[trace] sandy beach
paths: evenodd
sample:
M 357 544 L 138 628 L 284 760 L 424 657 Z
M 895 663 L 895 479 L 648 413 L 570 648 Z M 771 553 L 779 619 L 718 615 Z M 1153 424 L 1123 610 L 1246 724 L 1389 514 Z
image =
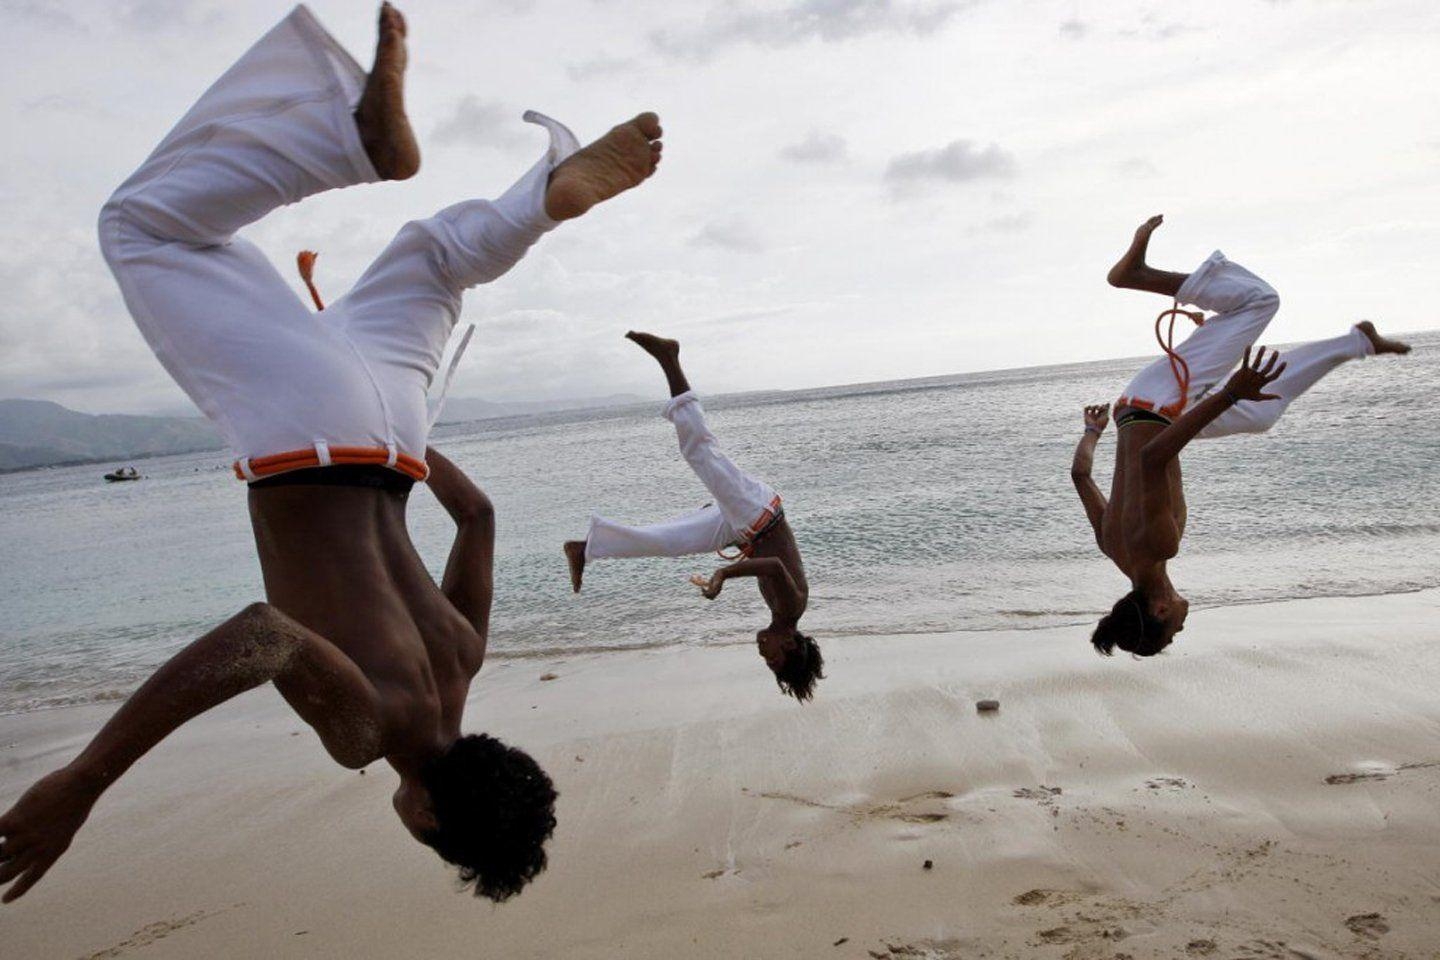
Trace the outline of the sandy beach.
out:
M 1096 658 L 1079 629 L 843 639 L 829 643 L 830 674 L 815 704 L 803 708 L 780 697 L 748 647 L 492 661 L 475 687 L 467 723 L 530 748 L 552 773 L 562 793 L 550 870 L 516 901 L 497 907 L 454 894 L 449 872 L 404 834 L 387 803 L 395 775 L 378 764 L 362 774 L 336 769 L 270 690 L 253 693 L 189 726 L 145 760 L 104 799 L 69 854 L 31 895 L 0 913 L 6 958 L 374 957 L 879 958 L 1440 958 L 1440 592 L 1196 610 L 1173 653 L 1153 662 Z M 77 748 L 108 710 L 90 706 L 0 718 L 0 805 Z M 999 713 L 978 715 L 975 700 L 1000 699 Z

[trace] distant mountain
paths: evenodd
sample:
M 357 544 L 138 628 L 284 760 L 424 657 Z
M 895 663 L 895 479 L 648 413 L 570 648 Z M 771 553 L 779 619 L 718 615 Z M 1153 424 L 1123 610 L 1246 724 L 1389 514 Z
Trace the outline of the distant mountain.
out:
M 0 401 L 0 472 L 63 464 L 121 461 L 153 456 L 220 449 L 224 446 L 217 432 L 209 422 L 199 417 L 164 417 L 117 415 L 93 415 L 77 412 L 48 401 L 9 399 Z
M 224 445 L 216 429 L 202 417 L 94 415 L 74 411 L 47 400 L 0 399 L 0 473 L 37 467 L 96 462 L 123 462 L 147 457 L 222 449 Z M 637 395 L 619 394 L 602 397 L 550 401 L 494 402 L 471 398 L 449 398 L 440 422 L 455 423 L 532 414 L 630 404 L 648 399 Z
M 457 397 L 448 398 L 438 423 L 456 423 L 533 414 L 626 405 L 642 402 L 652 398 L 631 394 L 612 394 L 600 397 L 537 401 L 499 402 Z

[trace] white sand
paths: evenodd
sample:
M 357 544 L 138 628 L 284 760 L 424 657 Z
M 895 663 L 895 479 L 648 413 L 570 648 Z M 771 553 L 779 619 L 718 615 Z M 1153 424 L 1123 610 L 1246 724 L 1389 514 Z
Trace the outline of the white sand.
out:
M 388 807 L 395 776 L 378 764 L 363 776 L 335 768 L 270 691 L 250 695 L 181 732 L 110 792 L 65 859 L 28 897 L 0 912 L 0 956 L 7 958 L 385 957 L 450 958 L 924 958 L 1440 958 L 1440 591 L 1394 597 L 1308 601 L 1195 612 L 1172 655 L 1148 662 L 1094 657 L 1082 629 L 850 639 L 829 642 L 830 675 L 809 708 L 781 698 L 749 647 L 493 662 L 478 682 L 467 722 L 533 750 L 563 791 L 549 871 L 517 900 L 498 908 L 457 895 L 435 856 L 409 839 Z M 107 710 L 84 708 L 0 719 L 0 805 L 75 750 Z M 998 715 L 977 716 L 973 702 L 990 696 L 1003 702 Z

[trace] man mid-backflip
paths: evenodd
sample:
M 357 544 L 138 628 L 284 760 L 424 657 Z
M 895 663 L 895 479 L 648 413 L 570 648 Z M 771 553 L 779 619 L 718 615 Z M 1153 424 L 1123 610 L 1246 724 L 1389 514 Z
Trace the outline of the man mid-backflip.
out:
M 1378 354 L 1408 354 L 1409 346 L 1381 336 L 1367 320 L 1340 337 L 1299 346 L 1280 355 L 1262 348 L 1252 357 L 1250 349 L 1278 311 L 1279 297 L 1267 283 L 1216 251 L 1190 275 L 1153 269 L 1144 262 L 1150 236 L 1164 218 L 1156 215 L 1138 228 L 1131 246 L 1107 276 L 1112 286 L 1156 293 L 1215 313 L 1169 355 L 1144 368 L 1131 382 L 1114 408 L 1119 437 L 1109 502 L 1091 477 L 1094 449 L 1109 420 L 1108 403 L 1084 409 L 1085 431 L 1075 452 L 1071 475 L 1101 550 L 1131 580 L 1132 588 L 1097 625 L 1091 643 L 1107 656 L 1116 648 L 1144 657 L 1159 653 L 1182 628 L 1190 606 L 1167 577 L 1167 561 L 1176 555 L 1188 520 L 1178 455 L 1192 439 L 1262 432 L 1272 427 L 1290 403 L 1343 362 Z
M 823 678 L 823 659 L 816 641 L 799 631 L 798 624 L 807 607 L 809 592 L 798 544 L 782 510 L 780 496 L 767 484 L 745 473 L 722 452 L 706 423 L 703 410 L 680 365 L 678 341 L 632 331 L 625 335 L 658 361 L 666 377 L 671 396 L 663 414 L 676 428 L 682 455 L 714 499 L 713 503 L 668 521 L 645 526 L 629 526 L 594 515 L 586 539 L 564 543 L 573 589 L 578 593 L 587 561 L 605 558 L 640 557 L 678 557 L 737 548 L 743 558 L 717 569 L 710 578 L 691 578 L 708 600 L 717 598 L 727 580 L 753 576 L 771 614 L 771 622 L 757 633 L 758 648 L 782 690 L 802 702 L 812 699 L 815 682 Z
M 338 763 L 353 769 L 384 758 L 400 776 L 393 806 L 409 832 L 456 866 L 477 894 L 500 900 L 515 894 L 546 865 L 543 844 L 553 831 L 555 790 L 534 759 L 489 737 L 460 734 L 467 693 L 485 655 L 491 605 L 494 521 L 489 499 L 452 464 L 428 448 L 427 394 L 468 288 L 505 274 L 547 230 L 646 180 L 658 163 L 660 127 L 654 114 L 641 114 L 582 150 L 564 126 L 530 113 L 550 131 L 550 150 L 498 200 L 470 200 L 406 225 L 349 293 L 318 315 L 309 312 L 257 248 L 235 233 L 278 207 L 330 189 L 413 176 L 420 156 L 403 108 L 406 22 L 388 3 L 381 8 L 376 62 L 368 76 L 303 6 L 286 17 L 214 84 L 103 208 L 100 243 L 135 321 L 165 367 L 222 432 L 236 453 L 235 473 L 250 483 L 249 506 L 267 596 L 183 649 L 136 691 L 73 761 L 33 785 L 0 820 L 0 879 L 6 903 L 26 893 L 64 853 L 104 789 L 184 722 L 247 690 L 271 681 Z M 458 527 L 441 585 L 436 586 L 406 533 L 405 510 L 410 485 L 425 478 Z

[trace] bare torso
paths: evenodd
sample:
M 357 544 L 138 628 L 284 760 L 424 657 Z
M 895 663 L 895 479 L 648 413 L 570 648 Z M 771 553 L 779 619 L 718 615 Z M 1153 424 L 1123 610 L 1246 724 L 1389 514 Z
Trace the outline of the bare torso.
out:
M 772 614 L 772 628 L 793 628 L 808 607 L 808 585 L 798 544 L 786 519 L 782 516 L 768 532 L 755 542 L 751 555 L 752 559 L 774 558 L 784 564 L 798 591 L 798 612 L 791 613 L 790 603 L 766 577 L 757 578 L 757 585 Z
M 360 668 L 377 690 L 387 753 L 451 740 L 458 732 L 468 686 L 484 655 L 485 639 L 456 609 L 431 577 L 411 542 L 405 522 L 406 494 L 354 487 L 290 486 L 250 491 L 250 511 L 268 600 L 276 608 L 333 643 Z
M 1140 451 L 1166 428 L 1161 423 L 1140 421 L 1118 429 L 1117 450 L 1108 509 L 1104 511 L 1099 538 L 1102 550 L 1128 577 L 1176 555 L 1186 526 L 1187 514 L 1180 463 L 1178 457 L 1166 463 L 1162 483 L 1147 482 Z M 1128 408 L 1122 407 L 1116 410 L 1117 420 Z

